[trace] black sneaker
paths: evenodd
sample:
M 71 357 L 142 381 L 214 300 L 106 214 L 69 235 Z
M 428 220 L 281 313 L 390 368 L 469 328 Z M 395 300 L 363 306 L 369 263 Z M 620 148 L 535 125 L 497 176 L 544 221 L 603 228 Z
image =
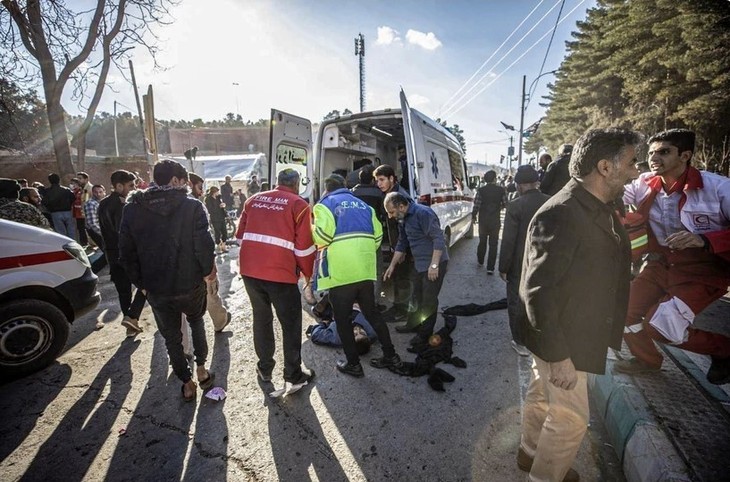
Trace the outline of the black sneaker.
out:
M 364 372 L 361 363 L 351 364 L 345 361 L 337 361 L 336 367 L 338 371 L 351 376 L 358 378 L 364 377 Z
M 716 385 L 722 385 L 730 383 L 730 357 L 726 358 L 719 358 L 712 355 L 712 363 L 706 376 L 709 382 Z
M 314 370 L 308 369 L 301 369 L 301 375 L 297 378 L 293 380 L 286 380 L 294 385 L 298 385 L 303 384 L 306 382 L 311 382 L 315 375 Z
M 264 372 L 258 367 L 260 366 L 256 366 L 256 372 L 259 379 L 263 382 L 269 382 L 272 380 L 272 376 L 271 372 Z
M 634 357 L 632 358 L 615 361 L 613 364 L 613 371 L 615 372 L 632 375 L 638 374 L 653 373 L 661 371 L 661 367 L 654 367 Z
M 399 355 L 395 354 L 390 357 L 383 356 L 379 358 L 375 358 L 370 360 L 370 365 L 375 368 L 379 369 L 398 366 L 401 362 Z

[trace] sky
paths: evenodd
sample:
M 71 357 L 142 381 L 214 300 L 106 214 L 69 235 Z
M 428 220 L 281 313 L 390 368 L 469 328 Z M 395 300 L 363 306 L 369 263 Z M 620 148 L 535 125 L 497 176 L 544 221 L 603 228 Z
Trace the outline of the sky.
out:
M 525 127 L 538 120 L 545 112 L 539 105 L 553 74 L 538 75 L 558 69 L 565 54 L 565 44 L 595 0 L 418 0 L 373 0 L 357 2 L 346 0 L 185 0 L 173 9 L 174 23 L 157 30 L 161 40 L 157 62 L 165 68 L 157 71 L 147 51 L 137 48 L 131 53 L 140 95 L 153 85 L 157 119 L 221 119 L 230 111 L 248 120 L 268 119 L 272 107 L 319 122 L 332 109 L 359 111 L 359 62 L 354 50 L 354 38 L 362 32 L 365 39 L 366 111 L 399 106 L 398 93 L 402 86 L 411 106 L 434 118 L 439 117 L 463 129 L 467 147 L 467 161 L 494 164 L 506 153 L 509 140 L 499 121 L 519 129 L 522 77 L 536 86 L 525 113 Z M 99 111 L 112 112 L 115 99 L 123 111 L 136 111 L 132 85 L 117 72 L 111 72 Z M 64 105 L 71 114 L 80 113 L 66 88 Z M 548 44 L 562 6 L 562 12 L 548 53 Z M 88 4 L 88 0 L 70 0 L 69 6 Z

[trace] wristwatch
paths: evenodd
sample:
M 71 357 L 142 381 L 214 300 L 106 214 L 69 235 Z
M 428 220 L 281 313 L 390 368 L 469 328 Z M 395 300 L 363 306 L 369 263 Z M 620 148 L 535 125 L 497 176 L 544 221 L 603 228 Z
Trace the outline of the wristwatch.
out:
M 430 269 L 438 269 L 438 264 L 431 264 L 430 267 Z

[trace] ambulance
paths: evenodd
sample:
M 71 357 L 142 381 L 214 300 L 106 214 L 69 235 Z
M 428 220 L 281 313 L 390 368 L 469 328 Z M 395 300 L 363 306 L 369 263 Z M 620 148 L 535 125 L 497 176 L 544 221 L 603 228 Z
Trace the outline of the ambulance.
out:
M 0 219 L 0 381 L 5 381 L 29 374 L 47 366 L 61 354 L 69 335 L 70 324 L 77 318 L 94 309 L 100 301 L 100 294 L 96 291 L 98 277 L 92 272 L 89 260 L 84 250 L 78 243 L 58 233 L 28 225 Z
M 457 139 L 451 132 L 423 113 L 409 107 L 405 94 L 402 89 L 400 95 L 401 107 L 341 116 L 323 121 L 319 127 L 313 148 L 311 121 L 272 108 L 270 127 L 270 149 L 269 178 L 275 180 L 278 172 L 286 168 L 293 168 L 299 171 L 302 179 L 300 195 L 315 204 L 324 193 L 324 179 L 332 173 L 339 173 L 346 177 L 368 162 L 376 166 L 387 163 L 393 167 L 402 185 L 414 200 L 430 207 L 437 213 L 449 247 L 463 237 L 473 237 L 472 214 L 475 191 L 469 184 L 464 154 Z

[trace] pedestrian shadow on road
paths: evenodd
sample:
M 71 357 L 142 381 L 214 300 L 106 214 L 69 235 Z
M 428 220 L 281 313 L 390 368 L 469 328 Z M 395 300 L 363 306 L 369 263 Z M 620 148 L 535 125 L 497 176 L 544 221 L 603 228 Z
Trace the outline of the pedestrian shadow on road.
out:
M 46 480 L 81 480 L 90 469 L 101 449 L 113 431 L 113 426 L 120 412 L 124 410 L 124 404 L 132 385 L 131 357 L 140 345 L 139 341 L 127 339 L 120 344 L 116 352 L 100 370 L 85 392 L 66 414 L 52 434 L 40 448 L 34 458 L 32 463 L 21 479 L 29 481 Z
M 190 454 L 184 476 L 184 480 L 211 480 L 222 481 L 227 480 L 227 463 L 229 438 L 228 425 L 224 411 L 226 401 L 215 401 L 201 396 L 195 423 L 194 447 Z M 214 386 L 227 389 L 230 366 L 230 342 L 234 335 L 229 331 L 215 334 L 213 347 L 209 366 L 215 374 L 215 381 Z
M 67 384 L 71 376 L 72 371 L 69 365 L 56 363 L 37 374 L 8 383 L 0 385 L 0 411 L 3 415 L 0 419 L 0 461 L 6 460 L 23 442 L 36 426 L 46 415 L 50 415 L 46 410 Z M 28 389 L 25 387 L 30 387 L 40 380 L 43 389 Z
M 125 436 L 120 438 L 109 466 L 106 480 L 177 480 L 181 480 L 190 443 L 189 432 L 200 397 L 200 391 L 195 402 L 186 403 L 182 399 L 180 390 L 181 384 L 170 368 L 164 339 L 158 331 L 154 336 L 148 381 L 128 423 Z M 145 377 L 146 373 L 137 373 L 136 376 Z
M 283 399 L 267 399 L 269 434 L 278 480 L 284 482 L 297 482 L 305 480 L 329 480 L 336 481 L 349 479 L 323 432 L 321 423 L 310 401 L 311 387 L 304 387 L 300 392 Z

